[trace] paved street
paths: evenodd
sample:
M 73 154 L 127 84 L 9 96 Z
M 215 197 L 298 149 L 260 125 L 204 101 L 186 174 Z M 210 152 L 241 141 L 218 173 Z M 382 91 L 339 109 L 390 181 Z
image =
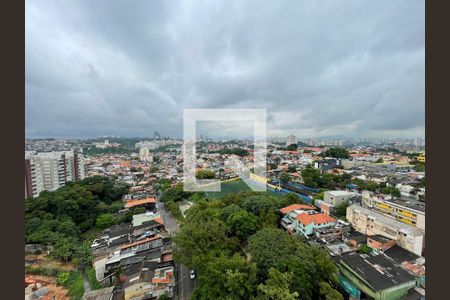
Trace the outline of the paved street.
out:
M 191 280 L 189 276 L 189 272 L 188 268 L 182 265 L 178 265 L 178 278 L 176 279 L 177 285 L 177 291 L 178 297 L 175 299 L 184 300 L 189 299 L 193 291 L 195 286 L 196 280 Z M 179 226 L 176 220 L 167 210 L 164 203 L 158 202 L 157 204 L 157 208 L 164 220 L 166 228 L 168 229 L 171 234 L 175 233 L 179 230 Z

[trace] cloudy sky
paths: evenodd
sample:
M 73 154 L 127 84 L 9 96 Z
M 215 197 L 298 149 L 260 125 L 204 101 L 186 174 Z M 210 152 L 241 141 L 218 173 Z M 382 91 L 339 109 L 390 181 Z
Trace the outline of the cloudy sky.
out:
M 26 137 L 95 137 L 105 135 L 134 136 L 152 136 L 155 130 L 163 135 L 182 136 L 182 112 L 184 108 L 266 108 L 268 117 L 267 129 L 270 135 L 296 134 L 299 138 L 336 135 L 378 137 L 412 137 L 424 135 L 424 51 L 424 0 L 371 1 L 367 0 L 285 1 L 175 1 L 130 1 L 106 0 L 87 1 L 26 0 Z

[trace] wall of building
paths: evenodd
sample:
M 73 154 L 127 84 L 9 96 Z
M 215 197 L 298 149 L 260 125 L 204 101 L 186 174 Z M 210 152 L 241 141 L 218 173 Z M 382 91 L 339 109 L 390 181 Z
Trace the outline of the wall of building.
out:
M 84 161 L 83 156 L 71 151 L 66 151 L 64 152 L 50 152 L 34 154 L 26 154 L 25 161 L 25 195 L 31 195 L 30 190 L 32 190 L 32 197 L 38 197 L 39 193 L 45 190 L 53 191 L 65 185 L 67 182 L 80 180 L 85 178 Z
M 352 268 L 341 261 L 339 265 L 339 269 L 340 273 L 360 290 L 360 291 L 376 300 L 394 300 L 401 299 L 412 287 L 413 289 L 416 284 L 415 280 L 402 284 L 400 284 L 391 288 L 380 291 L 373 291 L 352 269 Z
M 424 233 L 419 235 L 420 229 L 415 229 L 415 233 L 413 233 L 412 227 L 406 227 L 409 225 L 400 225 L 403 224 L 393 219 L 386 222 L 379 213 L 374 212 L 369 215 L 358 212 L 358 208 L 351 206 L 347 208 L 347 213 L 346 217 L 347 219 L 357 231 L 369 236 L 379 234 L 395 240 L 399 246 L 404 248 L 418 255 L 422 255 L 424 247 Z M 362 207 L 361 211 L 365 209 Z M 406 229 L 404 231 L 400 228 Z M 412 233 L 405 233 L 410 232 Z

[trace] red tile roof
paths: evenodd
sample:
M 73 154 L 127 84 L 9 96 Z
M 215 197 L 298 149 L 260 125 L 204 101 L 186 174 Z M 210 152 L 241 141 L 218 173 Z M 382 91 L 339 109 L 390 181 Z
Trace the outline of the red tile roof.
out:
M 280 211 L 282 214 L 286 214 L 292 212 L 292 211 L 301 209 L 302 210 L 314 210 L 315 208 L 314 206 L 302 204 L 294 204 L 280 209 Z
M 125 205 L 126 208 L 130 208 L 139 205 L 151 203 L 156 203 L 156 199 L 152 197 L 149 197 L 149 198 L 134 200 L 128 200 Z
M 320 214 L 315 214 L 311 216 L 315 219 L 314 220 L 315 224 L 319 224 L 328 223 L 336 222 L 336 219 L 335 219 L 328 215 L 327 214 L 319 213 Z
M 314 222 L 314 220 L 311 216 L 306 213 L 302 213 L 298 215 L 296 219 L 302 224 L 304 225 L 308 225 L 313 222 Z
M 161 218 L 157 218 L 153 220 L 160 224 L 164 225 L 164 222 L 162 218 L 160 217 Z

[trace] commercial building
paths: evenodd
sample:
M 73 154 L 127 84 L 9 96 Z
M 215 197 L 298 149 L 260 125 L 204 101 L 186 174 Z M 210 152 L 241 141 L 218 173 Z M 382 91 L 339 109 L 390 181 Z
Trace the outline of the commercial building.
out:
M 400 266 L 396 264 L 382 253 L 374 254 L 376 253 L 362 254 L 351 252 L 353 253 L 343 254 L 339 258 L 339 265 L 340 276 L 339 281 L 348 294 L 358 299 L 364 294 L 376 300 L 392 300 L 401 299 L 407 294 L 409 290 L 414 289 L 416 285 L 416 278 Z
M 39 193 L 45 190 L 53 191 L 65 185 L 67 182 L 80 180 L 85 178 L 84 161 L 83 156 L 74 151 L 61 151 L 57 152 L 45 152 L 37 153 L 31 152 L 26 152 L 25 159 L 25 197 L 37 197 Z
M 411 199 L 395 199 L 388 195 L 378 194 L 368 191 L 363 191 L 362 196 L 362 206 L 376 211 L 392 218 L 396 220 L 418 228 L 424 230 L 425 230 L 425 203 Z
M 368 236 L 381 235 L 396 240 L 396 244 L 420 256 L 424 250 L 425 242 L 425 232 L 420 229 L 396 220 L 377 212 L 355 204 L 353 204 L 347 208 L 346 219 L 350 222 L 354 229 Z

